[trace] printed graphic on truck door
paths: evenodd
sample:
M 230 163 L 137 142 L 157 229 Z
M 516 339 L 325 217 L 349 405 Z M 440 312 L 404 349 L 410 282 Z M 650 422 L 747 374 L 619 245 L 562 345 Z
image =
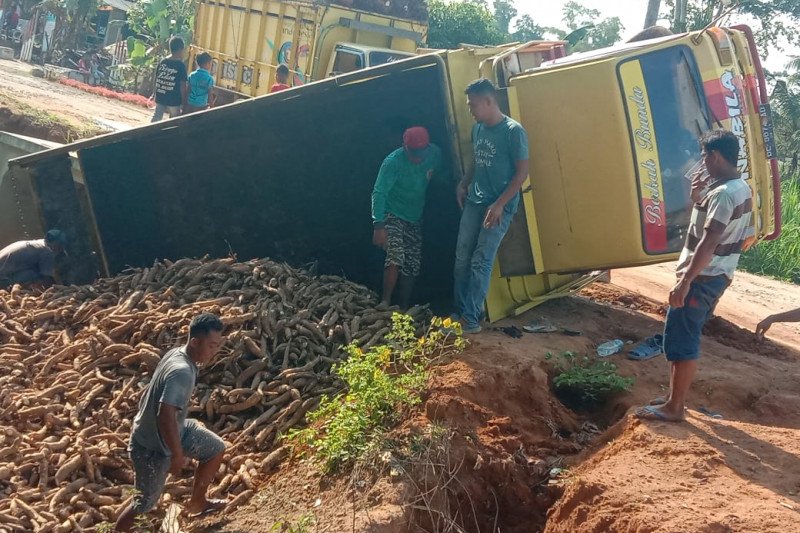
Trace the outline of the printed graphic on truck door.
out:
M 620 63 L 618 70 L 627 116 L 639 191 L 643 244 L 645 253 L 656 255 L 680 251 L 682 247 L 691 212 L 690 190 L 692 185 L 685 175 L 700 158 L 699 137 L 710 128 L 709 112 L 699 71 L 691 51 L 686 46 L 676 46 L 641 55 Z

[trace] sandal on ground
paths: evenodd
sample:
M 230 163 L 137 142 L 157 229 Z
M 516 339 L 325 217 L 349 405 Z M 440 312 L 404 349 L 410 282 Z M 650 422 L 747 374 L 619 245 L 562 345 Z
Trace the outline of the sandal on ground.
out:
M 656 406 L 647 405 L 639 408 L 634 412 L 634 416 L 639 419 L 646 420 L 650 420 L 679 423 L 685 420 L 682 418 L 673 418 L 666 415 L 659 410 Z
M 559 328 L 549 323 L 545 322 L 533 322 L 523 326 L 523 330 L 530 333 L 550 333 L 559 331 Z
M 197 513 L 190 515 L 193 518 L 204 516 L 215 513 L 222 510 L 226 507 L 228 502 L 226 500 L 216 499 L 209 499 L 206 503 L 205 508 L 201 511 Z
M 663 335 L 658 334 L 644 340 L 643 342 L 638 345 L 627 355 L 630 360 L 642 361 L 648 360 L 663 354 Z

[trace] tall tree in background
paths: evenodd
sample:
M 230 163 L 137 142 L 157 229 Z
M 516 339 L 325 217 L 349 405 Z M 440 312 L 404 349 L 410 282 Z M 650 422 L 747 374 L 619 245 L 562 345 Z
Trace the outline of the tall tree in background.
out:
M 428 5 L 429 15 L 428 21 L 429 25 L 428 44 L 434 48 L 456 48 L 462 43 L 478 45 L 487 45 L 500 44 L 507 41 L 508 34 L 499 30 L 496 18 L 484 2 L 466 0 L 447 2 L 440 0 L 431 0 Z
M 659 17 L 659 12 L 661 4 L 661 0 L 648 0 L 647 10 L 646 12 L 644 24 L 644 29 L 648 28 L 656 24 Z
M 600 19 L 601 15 L 600 11 L 588 8 L 574 1 L 570 1 L 563 6 L 563 21 L 570 32 L 554 30 L 558 35 L 571 41 L 570 52 L 576 52 L 585 51 L 610 46 L 620 41 L 624 27 L 618 17 Z
M 523 42 L 533 40 L 543 39 L 545 34 L 549 30 L 537 24 L 529 14 L 524 14 L 518 18 L 515 26 L 515 30 L 512 36 L 515 41 Z
M 494 15 L 498 29 L 503 35 L 508 35 L 511 21 L 517 16 L 518 12 L 514 5 L 513 0 L 494 0 Z
M 761 51 L 779 47 L 782 41 L 797 45 L 800 44 L 800 0 L 739 0 L 733 13 L 749 15 L 757 21 L 754 28 Z M 664 4 L 667 9 L 665 16 L 673 22 L 673 31 L 692 31 L 701 29 L 709 25 L 727 9 L 723 0 L 664 0 Z M 686 5 L 682 11 L 681 3 Z M 681 23 L 681 17 L 685 22 Z

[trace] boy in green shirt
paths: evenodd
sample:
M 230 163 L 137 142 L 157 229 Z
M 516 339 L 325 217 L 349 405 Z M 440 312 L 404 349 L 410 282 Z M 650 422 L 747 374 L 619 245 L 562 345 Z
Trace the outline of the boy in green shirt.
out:
M 428 184 L 441 165 L 441 150 L 430 142 L 428 131 L 423 127 L 408 128 L 403 135 L 403 147 L 396 150 L 386 157 L 379 172 L 372 195 L 372 214 L 374 226 L 373 243 L 386 251 L 386 257 L 383 284 L 382 303 L 390 304 L 395 287 L 399 284 L 398 304 L 403 308 L 408 308 L 414 281 L 420 272 L 422 249 L 422 219 Z

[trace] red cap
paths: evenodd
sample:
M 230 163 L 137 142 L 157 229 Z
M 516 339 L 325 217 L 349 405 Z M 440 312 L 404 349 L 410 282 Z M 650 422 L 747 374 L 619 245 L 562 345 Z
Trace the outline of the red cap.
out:
M 423 127 L 410 127 L 404 132 L 403 139 L 405 151 L 409 160 L 414 164 L 418 164 L 422 162 L 426 155 L 429 144 L 429 135 L 427 130 Z
M 409 128 L 404 132 L 403 141 L 405 147 L 411 150 L 417 150 L 426 148 L 430 141 L 429 134 L 426 128 L 419 126 Z

